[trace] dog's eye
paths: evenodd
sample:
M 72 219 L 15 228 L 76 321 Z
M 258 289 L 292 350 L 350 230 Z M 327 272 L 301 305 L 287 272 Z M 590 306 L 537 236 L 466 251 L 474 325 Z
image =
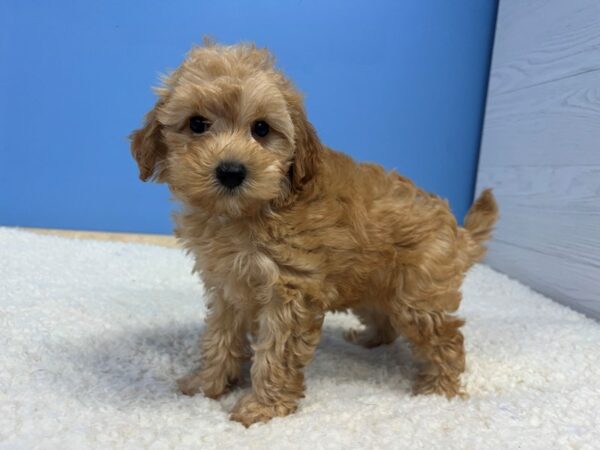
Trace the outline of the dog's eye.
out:
M 201 116 L 194 116 L 189 119 L 189 127 L 191 131 L 197 134 L 201 134 L 208 130 L 210 126 L 210 122 L 205 118 Z
M 264 121 L 260 120 L 253 123 L 252 127 L 252 131 L 253 135 L 263 138 L 264 137 L 269 133 L 270 129 L 269 124 Z

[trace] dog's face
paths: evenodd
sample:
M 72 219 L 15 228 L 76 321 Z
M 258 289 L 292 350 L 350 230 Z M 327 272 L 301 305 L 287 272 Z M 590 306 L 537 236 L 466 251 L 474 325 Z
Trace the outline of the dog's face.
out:
M 185 204 L 219 214 L 237 217 L 255 213 L 267 205 L 271 206 L 285 203 L 291 196 L 313 177 L 317 167 L 320 144 L 312 126 L 307 121 L 300 95 L 283 75 L 273 67 L 273 60 L 267 51 L 246 45 L 228 47 L 209 45 L 191 50 L 183 64 L 164 80 L 164 85 L 156 90 L 159 95 L 156 105 L 147 115 L 144 127 L 132 133 L 132 152 L 140 168 L 140 178 L 145 181 L 152 178 L 168 183 L 175 196 Z

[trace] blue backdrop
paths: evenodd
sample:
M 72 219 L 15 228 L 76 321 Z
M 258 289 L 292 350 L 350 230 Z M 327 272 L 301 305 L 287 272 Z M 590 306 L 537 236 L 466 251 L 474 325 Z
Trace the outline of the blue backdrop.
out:
M 308 113 L 324 142 L 361 160 L 375 161 L 409 176 L 425 188 L 448 198 L 455 213 L 462 219 L 472 198 L 496 8 L 496 0 L 257 1 L 147 0 L 142 1 L 4 0 L 0 7 L 0 225 L 167 233 L 171 231 L 169 193 L 163 185 L 141 184 L 129 152 L 127 134 L 141 124 L 142 116 L 154 103 L 151 85 L 156 85 L 160 73 L 177 66 L 190 46 L 207 33 L 223 44 L 249 40 L 272 49 L 279 64 L 306 94 Z

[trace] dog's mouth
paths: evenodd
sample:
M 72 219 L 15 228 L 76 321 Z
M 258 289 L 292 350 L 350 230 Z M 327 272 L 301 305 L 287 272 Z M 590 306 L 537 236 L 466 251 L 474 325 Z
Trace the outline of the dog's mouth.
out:
M 216 187 L 217 195 L 221 200 L 236 201 L 240 202 L 244 201 L 247 196 L 247 190 L 244 184 L 231 188 L 221 186 L 217 184 Z
M 193 192 L 187 191 L 186 195 L 176 195 L 183 203 L 208 213 L 223 216 L 234 218 L 238 218 L 254 215 L 261 210 L 264 203 L 263 199 L 257 198 L 253 195 L 251 180 L 245 179 L 242 183 L 228 186 L 224 185 L 215 178 L 208 189 Z
M 276 201 L 287 195 L 289 191 L 287 174 L 282 174 L 280 169 L 272 165 L 264 167 L 250 161 L 242 161 L 228 158 L 217 162 L 207 170 L 188 171 L 186 177 L 173 178 L 175 185 L 169 183 L 176 198 L 190 207 L 212 214 L 239 218 L 254 215 L 263 211 Z

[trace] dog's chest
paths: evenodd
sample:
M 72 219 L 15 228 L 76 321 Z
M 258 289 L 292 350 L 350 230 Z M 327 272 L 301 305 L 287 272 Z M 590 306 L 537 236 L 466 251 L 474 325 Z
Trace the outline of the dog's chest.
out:
M 252 299 L 261 300 L 267 300 L 279 275 L 278 265 L 263 251 L 249 232 L 241 231 L 233 232 L 225 228 L 213 234 L 212 239 L 204 241 L 194 248 L 197 260 L 197 265 L 205 282 L 211 286 L 222 290 L 227 300 L 235 302 L 247 302 Z

